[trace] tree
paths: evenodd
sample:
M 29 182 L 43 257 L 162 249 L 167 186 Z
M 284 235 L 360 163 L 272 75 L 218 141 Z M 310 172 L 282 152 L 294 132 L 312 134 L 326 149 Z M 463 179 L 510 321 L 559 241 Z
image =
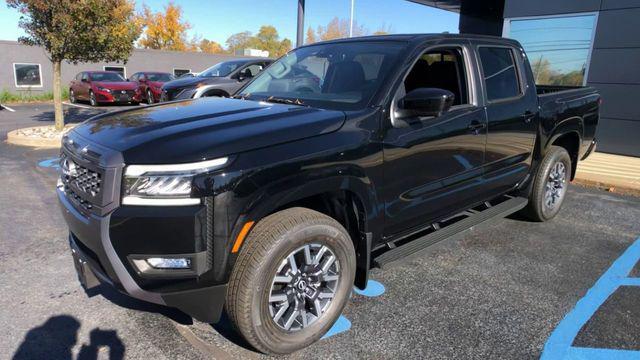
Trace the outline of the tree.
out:
M 317 37 L 323 41 L 349 37 L 349 28 L 350 24 L 348 19 L 339 19 L 338 17 L 334 17 L 326 26 L 318 26 L 317 31 Z M 354 20 L 353 27 L 352 36 L 363 36 L 368 34 L 370 32 L 363 26 L 358 24 Z
M 250 44 L 252 40 L 252 34 L 248 31 L 232 34 L 226 41 L 227 49 L 230 54 L 235 54 L 236 50 L 250 47 Z
M 182 10 L 180 6 L 176 5 L 171 1 L 164 8 L 164 12 L 153 12 L 148 6 L 144 5 L 142 13 L 139 16 L 139 20 L 144 30 L 143 36 L 139 41 L 139 46 L 146 48 L 165 50 L 183 51 L 188 49 L 190 43 L 186 40 L 187 32 L 192 26 L 187 22 L 182 20 Z
M 220 44 L 214 41 L 212 41 L 207 39 L 203 39 L 199 41 L 198 47 L 201 52 L 216 54 L 220 54 L 224 53 L 224 50 Z
M 251 32 L 247 31 L 231 35 L 226 42 L 228 52 L 234 54 L 237 50 L 241 50 L 247 48 L 254 48 L 269 51 L 269 55 L 277 57 L 283 55 L 292 48 L 291 40 L 285 39 L 281 40 L 276 28 L 270 25 L 263 25 L 254 37 Z
M 263 25 L 256 36 L 249 43 L 251 46 L 261 50 L 265 50 L 269 52 L 270 56 L 278 57 L 283 55 L 291 49 L 291 41 L 285 38 L 281 42 L 278 32 L 275 27 L 268 25 Z
M 21 13 L 19 25 L 27 35 L 19 38 L 20 43 L 44 48 L 53 66 L 53 81 L 55 128 L 60 131 L 64 129 L 64 118 L 62 109 L 61 86 L 61 63 L 65 60 L 72 63 L 105 61 L 109 62 L 126 61 L 132 52 L 135 39 L 140 35 L 140 29 L 134 19 L 134 4 L 128 0 L 7 0 L 7 5 Z
M 308 27 L 306 34 L 305 44 L 311 44 L 316 42 L 316 35 L 314 31 L 311 27 Z

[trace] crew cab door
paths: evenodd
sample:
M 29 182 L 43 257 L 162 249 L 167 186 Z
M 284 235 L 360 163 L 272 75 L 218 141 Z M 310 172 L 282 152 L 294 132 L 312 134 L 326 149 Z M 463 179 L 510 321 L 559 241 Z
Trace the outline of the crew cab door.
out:
M 488 121 L 488 129 L 484 177 L 486 184 L 484 190 L 488 192 L 488 196 L 499 195 L 509 190 L 525 179 L 530 170 L 535 141 L 538 120 L 537 95 L 534 88 L 528 85 L 533 80 L 529 72 L 525 71 L 527 65 L 522 50 L 499 43 L 493 43 L 489 41 L 477 43 L 475 48 L 477 52 L 482 76 L 482 83 Z
M 418 229 L 455 212 L 463 210 L 478 200 L 478 188 L 481 184 L 485 148 L 487 119 L 484 108 L 478 105 L 474 88 L 478 78 L 471 70 L 474 66 L 472 54 L 467 42 L 462 40 L 458 43 L 428 48 L 423 52 L 417 53 L 415 62 L 398 86 L 390 107 L 390 117 L 383 140 L 384 166 L 384 181 L 382 193 L 385 205 L 385 237 L 404 234 Z M 438 88 L 451 91 L 456 97 L 452 108 L 438 116 L 423 118 L 395 118 L 397 104 L 407 93 L 417 88 Z

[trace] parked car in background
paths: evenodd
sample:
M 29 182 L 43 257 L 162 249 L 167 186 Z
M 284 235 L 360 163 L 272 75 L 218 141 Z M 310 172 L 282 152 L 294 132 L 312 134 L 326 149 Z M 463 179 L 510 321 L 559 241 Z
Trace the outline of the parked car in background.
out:
M 69 86 L 69 98 L 72 103 L 82 100 L 87 101 L 93 106 L 105 103 L 123 103 L 138 104 L 141 100 L 137 91 L 137 83 L 129 81 L 116 72 L 104 71 L 86 71 L 77 74 L 75 78 L 71 82 Z
M 175 79 L 172 74 L 161 72 L 139 72 L 134 74 L 130 77 L 130 81 L 137 83 L 137 89 L 138 95 L 141 101 L 145 101 L 149 104 L 160 101 L 160 97 L 162 92 L 162 85 L 165 83 Z
M 167 83 L 162 87 L 162 94 L 161 101 L 166 101 L 214 96 L 225 97 L 232 95 L 248 81 L 258 74 L 274 60 L 269 59 L 241 59 L 218 63 L 195 76 L 180 78 Z

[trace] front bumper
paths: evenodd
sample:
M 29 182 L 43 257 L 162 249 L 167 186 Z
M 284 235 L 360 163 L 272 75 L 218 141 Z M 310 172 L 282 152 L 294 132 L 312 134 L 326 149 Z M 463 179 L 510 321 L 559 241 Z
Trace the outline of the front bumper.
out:
M 100 103 L 124 103 L 141 102 L 140 95 L 137 91 L 131 90 L 124 90 L 124 94 L 121 90 L 113 90 L 110 92 L 96 90 L 95 93 L 96 97 L 96 101 Z
M 160 290 L 158 291 L 142 289 L 140 274 L 131 274 L 132 264 L 126 264 L 127 254 L 119 254 L 110 238 L 110 225 L 112 214 L 104 216 L 80 212 L 68 199 L 66 195 L 62 190 L 58 188 L 57 193 L 62 212 L 70 230 L 69 241 L 80 280 L 87 288 L 96 284 L 94 278 L 101 283 L 114 287 L 121 292 L 138 299 L 149 302 L 174 307 L 201 321 L 208 322 L 217 322 L 222 312 L 226 291 L 227 284 L 221 284 L 202 286 L 190 286 L 186 289 L 171 291 Z M 179 282 L 186 280 L 175 279 Z

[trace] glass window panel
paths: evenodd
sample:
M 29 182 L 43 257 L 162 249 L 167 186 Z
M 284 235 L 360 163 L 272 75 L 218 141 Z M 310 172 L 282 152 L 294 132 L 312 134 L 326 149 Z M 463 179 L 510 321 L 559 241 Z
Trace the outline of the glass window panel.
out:
M 34 86 L 38 87 L 42 86 L 40 70 L 40 64 L 18 64 L 14 64 L 14 73 L 15 77 L 16 85 L 20 87 L 29 87 Z
M 581 15 L 575 16 L 511 20 L 508 37 L 518 40 L 523 46 L 528 56 L 537 84 L 544 85 L 561 85 L 580 86 L 585 83 L 585 74 L 588 63 L 589 54 L 591 49 L 595 20 L 595 15 Z
M 488 100 L 491 101 L 516 97 L 520 94 L 520 89 L 517 72 L 512 52 L 509 48 L 479 47 L 479 53 L 485 81 Z

